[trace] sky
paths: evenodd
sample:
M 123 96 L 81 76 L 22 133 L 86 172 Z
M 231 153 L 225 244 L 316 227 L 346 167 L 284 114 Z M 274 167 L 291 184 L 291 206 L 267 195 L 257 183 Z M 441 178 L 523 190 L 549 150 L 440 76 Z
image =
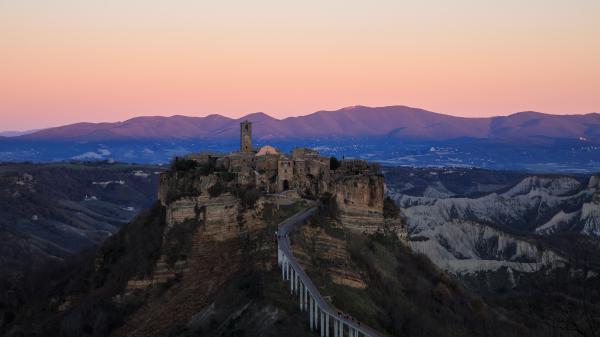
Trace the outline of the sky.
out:
M 261 111 L 280 118 L 355 105 L 379 106 L 406 105 L 459 116 L 491 116 L 531 110 L 560 114 L 600 113 L 600 0 L 503 0 L 414 0 L 316 0 L 288 1 L 114 0 L 92 1 L 70 0 L 0 0 L 0 130 L 26 130 L 83 121 L 118 121 L 141 115 L 176 115 L 203 116 L 214 113 L 235 117 Z

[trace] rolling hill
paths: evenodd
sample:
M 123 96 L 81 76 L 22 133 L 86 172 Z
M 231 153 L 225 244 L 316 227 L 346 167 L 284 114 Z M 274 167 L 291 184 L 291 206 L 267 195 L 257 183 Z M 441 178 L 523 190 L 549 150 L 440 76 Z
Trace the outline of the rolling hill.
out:
M 427 140 L 439 141 L 465 138 L 490 139 L 505 141 L 546 141 L 550 139 L 583 139 L 600 144 L 600 114 L 593 113 L 584 115 L 553 115 L 536 112 L 521 112 L 507 116 L 484 118 L 469 118 L 446 115 L 404 106 L 373 107 L 355 106 L 333 111 L 320 111 L 305 116 L 277 119 L 262 113 L 253 113 L 238 119 L 234 119 L 218 115 L 211 115 L 204 117 L 170 116 L 137 117 L 122 122 L 108 123 L 80 123 L 41 130 L 30 134 L 14 137 L 19 140 L 35 140 L 56 141 L 65 140 L 88 141 L 101 141 L 154 139 L 158 140 L 177 139 L 234 139 L 238 137 L 239 123 L 242 119 L 254 122 L 256 140 L 284 139 L 293 138 L 299 139 L 317 137 L 325 138 L 390 137 L 394 139 Z
M 550 172 L 600 172 L 600 114 L 594 113 L 583 115 L 552 115 L 535 112 L 523 112 L 505 116 L 485 118 L 468 118 L 446 115 L 404 106 L 372 107 L 354 106 L 334 111 L 320 111 L 305 116 L 277 119 L 262 113 L 253 113 L 237 119 L 216 115 L 201 117 L 174 116 L 168 117 L 155 116 L 137 117 L 123 122 L 107 123 L 80 123 L 41 130 L 30 134 L 0 138 L 0 161 L 16 162 L 21 161 L 41 162 L 71 160 L 103 160 L 123 162 L 160 164 L 169 162 L 174 156 L 203 151 L 229 152 L 239 149 L 239 123 L 243 120 L 253 121 L 253 145 L 257 147 L 268 144 L 286 152 L 301 145 L 318 149 L 322 154 L 340 157 L 356 157 L 395 166 L 460 166 Z

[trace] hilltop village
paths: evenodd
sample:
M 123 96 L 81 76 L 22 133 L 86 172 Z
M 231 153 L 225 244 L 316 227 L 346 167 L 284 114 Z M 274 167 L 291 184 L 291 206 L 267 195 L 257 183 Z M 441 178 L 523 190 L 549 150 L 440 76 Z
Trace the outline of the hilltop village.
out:
M 240 185 L 247 186 L 251 185 L 260 191 L 268 193 L 278 193 L 290 190 L 296 191 L 300 195 L 311 195 L 316 196 L 328 192 L 332 192 L 330 186 L 332 181 L 341 177 L 360 174 L 366 177 L 378 175 L 378 168 L 361 160 L 349 160 L 345 159 L 339 162 L 332 158 L 319 155 L 317 151 L 306 148 L 296 148 L 289 155 L 281 152 L 269 145 L 262 146 L 259 150 L 252 147 L 252 122 L 245 121 L 240 124 L 240 151 L 228 154 L 203 153 L 187 155 L 187 158 L 195 161 L 202 165 L 209 165 L 218 170 L 230 172 L 235 174 Z
M 275 195 L 302 198 L 316 199 L 327 196 L 335 202 L 339 217 L 344 226 L 362 232 L 372 233 L 384 225 L 384 179 L 377 165 L 354 159 L 339 160 L 319 155 L 317 151 L 306 148 L 296 148 L 289 154 L 283 153 L 268 144 L 256 150 L 252 144 L 252 122 L 240 122 L 240 151 L 227 154 L 211 153 L 206 152 L 187 155 L 185 158 L 175 158 L 173 169 L 162 174 L 159 187 L 158 198 L 168 211 L 168 220 L 174 223 L 197 217 L 198 209 L 202 209 L 202 220 L 210 221 L 214 208 L 219 206 L 218 199 L 225 203 L 226 196 L 232 192 L 243 190 L 266 197 Z M 182 181 L 185 169 L 195 166 L 195 177 L 187 174 L 188 183 Z M 223 221 L 222 211 L 216 211 L 215 220 Z

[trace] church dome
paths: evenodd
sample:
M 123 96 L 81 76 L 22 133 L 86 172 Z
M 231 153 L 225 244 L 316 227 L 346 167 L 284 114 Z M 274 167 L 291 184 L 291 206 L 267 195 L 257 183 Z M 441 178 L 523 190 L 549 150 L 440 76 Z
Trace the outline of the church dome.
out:
M 264 145 L 266 146 L 261 147 L 257 153 L 256 156 L 263 156 L 269 154 L 279 154 L 279 151 L 273 147 L 269 145 Z

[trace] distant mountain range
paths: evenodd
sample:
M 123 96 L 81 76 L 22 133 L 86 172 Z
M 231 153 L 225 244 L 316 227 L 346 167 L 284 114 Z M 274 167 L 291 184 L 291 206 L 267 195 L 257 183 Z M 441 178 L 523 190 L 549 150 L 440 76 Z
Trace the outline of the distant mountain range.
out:
M 170 116 L 136 117 L 123 122 L 107 123 L 80 123 L 45 129 L 12 138 L 30 141 L 104 141 L 127 140 L 188 140 L 195 139 L 232 140 L 237 139 L 239 132 L 239 122 L 244 119 L 254 122 L 254 140 L 263 141 L 281 139 L 328 138 L 385 137 L 400 140 L 443 141 L 468 138 L 496 140 L 504 142 L 546 142 L 556 139 L 581 140 L 600 144 L 600 114 L 596 113 L 581 115 L 553 115 L 536 112 L 521 112 L 506 116 L 483 118 L 469 118 L 446 115 L 404 106 L 373 107 L 353 106 L 334 111 L 320 111 L 305 116 L 277 119 L 263 113 L 253 113 L 238 119 L 234 119 L 218 115 L 211 115 L 204 117 Z
M 73 160 L 82 161 L 115 161 L 135 163 L 168 163 L 173 157 L 193 152 L 207 151 L 228 152 L 239 149 L 239 122 L 245 120 L 253 121 L 253 144 L 256 148 L 269 143 L 285 152 L 299 146 L 311 147 L 328 156 L 361 158 L 390 166 L 478 167 L 494 169 L 526 170 L 540 172 L 600 172 L 600 113 L 580 115 L 553 115 L 536 112 L 521 112 L 506 116 L 483 118 L 469 118 L 446 115 L 404 106 L 373 107 L 353 106 L 334 111 L 320 111 L 305 116 L 277 119 L 262 113 L 255 113 L 236 119 L 215 115 L 201 117 L 173 116 L 169 117 L 153 116 L 133 118 L 123 122 L 107 123 L 80 123 L 39 130 L 32 133 L 0 138 L 0 161 L 14 162 L 25 161 L 39 162 Z

